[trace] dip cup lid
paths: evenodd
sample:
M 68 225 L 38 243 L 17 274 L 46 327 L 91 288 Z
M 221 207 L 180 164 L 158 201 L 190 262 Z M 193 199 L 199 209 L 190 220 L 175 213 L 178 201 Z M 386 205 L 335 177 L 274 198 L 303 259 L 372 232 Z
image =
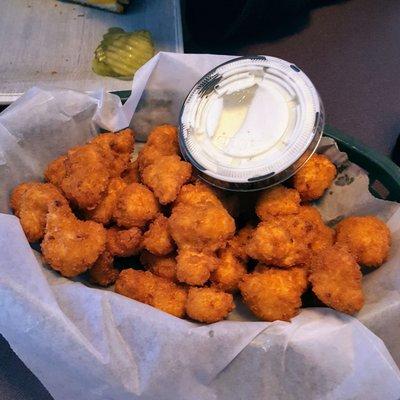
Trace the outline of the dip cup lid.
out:
M 307 160 L 315 150 L 321 137 L 324 124 L 324 112 L 322 103 L 314 86 L 308 77 L 295 65 L 277 58 L 266 56 L 237 58 L 222 64 L 210 71 L 199 80 L 188 94 L 181 111 L 179 140 L 182 154 L 198 171 L 201 178 L 218 187 L 238 191 L 258 190 L 278 183 L 292 176 Z

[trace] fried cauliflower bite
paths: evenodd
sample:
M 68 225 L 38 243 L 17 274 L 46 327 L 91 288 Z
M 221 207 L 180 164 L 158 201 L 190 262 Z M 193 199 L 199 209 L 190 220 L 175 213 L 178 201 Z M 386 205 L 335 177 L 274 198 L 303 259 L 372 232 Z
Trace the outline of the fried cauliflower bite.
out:
M 53 269 L 59 271 L 64 277 L 74 277 L 84 272 L 91 267 L 105 250 L 106 236 L 106 231 L 101 224 L 96 223 L 92 221 L 81 221 L 76 218 L 68 207 L 59 201 L 55 201 L 49 204 L 44 238 L 41 244 L 42 254 L 45 260 Z
M 227 241 L 232 237 L 235 231 L 235 221 L 223 207 L 208 203 L 193 205 L 181 203 L 173 208 L 172 213 L 169 219 L 169 228 L 172 237 L 177 244 L 179 248 L 190 247 L 200 251 L 206 249 L 213 251 L 225 246 Z
M 128 257 L 136 255 L 141 251 L 142 247 L 142 233 L 140 229 L 135 227 L 128 229 L 121 229 L 116 227 L 112 227 L 107 230 L 106 241 L 106 247 L 108 251 L 112 256 L 121 257 Z
M 137 183 L 133 183 L 126 186 L 120 193 L 113 215 L 115 222 L 121 227 L 129 228 L 134 227 L 142 227 L 155 218 L 159 211 L 159 205 L 153 193 L 144 185 Z
M 270 189 L 263 191 L 259 197 L 256 204 L 256 214 L 262 221 L 272 215 L 279 215 L 294 214 L 298 212 L 300 205 L 300 194 L 294 189 L 287 188 L 281 185 L 277 185 Z
M 293 181 L 294 187 L 300 194 L 302 201 L 308 201 L 315 200 L 321 197 L 324 193 L 326 189 L 330 187 L 336 176 L 336 167 L 325 155 L 315 154 L 310 157 L 310 158 L 305 164 L 294 176 Z
M 170 253 L 174 250 L 175 246 L 172 238 L 169 232 L 168 225 L 168 220 L 163 214 L 159 214 L 157 218 L 150 224 L 148 229 L 145 233 L 143 237 L 143 247 L 151 253 L 158 256 L 162 256 L 166 255 Z
M 249 258 L 246 251 L 247 244 L 252 236 L 254 229 L 254 227 L 250 225 L 246 225 L 246 226 L 239 230 L 233 238 L 228 241 L 228 246 L 231 250 L 234 255 L 244 262 L 247 262 Z
M 333 245 L 335 237 L 335 231 L 324 224 L 322 217 L 317 208 L 310 206 L 306 205 L 299 208 L 299 216 L 311 224 L 305 237 L 307 244 L 313 254 Z
M 97 145 L 104 160 L 108 165 L 108 169 L 111 177 L 119 177 L 129 164 L 131 155 L 134 149 L 134 133 L 130 128 L 114 133 L 110 132 L 101 134 L 94 138 L 90 143 Z
M 144 168 L 141 174 L 142 182 L 148 186 L 154 193 L 161 204 L 168 204 L 175 200 L 182 186 L 191 178 L 192 168 L 189 163 L 182 161 L 178 155 L 172 155 L 170 156 L 162 156 L 157 159 L 151 164 Z
M 93 210 L 88 210 L 85 214 L 87 218 L 99 223 L 106 225 L 110 223 L 112 218 L 113 213 L 115 208 L 120 194 L 122 190 L 126 187 L 126 183 L 120 178 L 112 178 L 109 183 L 107 190 L 100 202 Z
M 19 215 L 23 197 L 27 190 L 32 187 L 36 186 L 40 186 L 42 184 L 39 182 L 25 182 L 15 186 L 10 195 L 10 205 L 15 215 L 18 217 Z
M 145 265 L 148 270 L 154 274 L 161 277 L 172 281 L 177 282 L 176 271 L 176 262 L 175 255 L 161 256 L 157 256 L 148 252 L 149 251 L 142 251 L 140 258 L 140 262 Z
M 336 244 L 332 247 L 326 249 L 313 257 L 310 264 L 311 272 L 309 279 L 312 285 L 312 290 L 319 299 L 328 306 L 336 310 L 349 314 L 353 314 L 359 311 L 362 307 L 364 303 L 364 298 L 361 283 L 362 275 L 359 267 L 353 256 L 349 253 L 347 248 Z
M 183 186 L 180 191 L 174 204 L 174 205 L 178 205 L 183 203 L 189 205 L 195 206 L 200 204 L 211 203 L 216 206 L 223 207 L 223 205 L 212 188 L 202 182 L 198 181 L 193 184 L 188 184 Z
M 126 184 L 135 183 L 140 183 L 140 177 L 138 161 L 136 160 L 134 161 L 129 163 L 128 166 L 124 172 L 122 173 L 121 177 L 124 181 Z
M 192 287 L 189 290 L 186 303 L 186 312 L 189 317 L 194 320 L 205 323 L 213 323 L 225 319 L 228 315 L 235 307 L 232 295 L 216 289 L 207 287 L 199 288 Z
M 212 252 L 199 252 L 190 248 L 183 248 L 178 250 L 178 255 L 176 258 L 177 265 L 176 266 L 176 276 L 179 281 L 191 285 L 202 285 L 209 280 L 211 272 L 215 270 L 218 266 L 219 262 L 218 258 Z
M 246 264 L 240 260 L 236 257 L 231 248 L 220 250 L 219 258 L 219 262 L 217 267 L 211 274 L 211 281 L 214 287 L 227 292 L 234 292 L 238 289 L 238 285 L 241 279 L 247 272 Z
M 276 218 L 271 218 L 260 223 L 254 231 L 246 249 L 247 253 L 250 257 L 267 264 L 285 268 L 300 264 L 306 261 L 308 253 L 308 249 L 306 243 L 300 235 L 300 232 L 304 230 L 300 220 L 300 226 L 292 224 L 285 224 Z
M 45 233 L 46 217 L 50 204 L 56 200 L 65 205 L 69 204 L 59 190 L 53 185 L 49 183 L 23 183 L 15 188 L 11 196 L 11 201 L 14 205 L 16 211 L 16 215 L 19 217 L 21 225 L 27 238 L 30 243 L 36 242 L 42 239 Z
M 108 186 L 110 175 L 107 166 L 96 145 L 90 144 L 71 149 L 67 154 L 67 159 L 65 160 L 66 174 L 65 178 L 61 181 L 61 188 L 67 199 L 80 208 L 88 210 L 95 208 L 100 202 Z
M 115 291 L 120 294 L 149 305 L 180 318 L 184 317 L 185 311 L 185 305 L 187 297 L 187 293 L 185 289 L 170 281 L 157 276 L 148 271 L 145 272 L 132 269 L 126 269 L 121 272 L 115 284 Z
M 89 277 L 90 281 L 101 286 L 107 287 L 114 284 L 119 274 L 119 270 L 113 267 L 113 257 L 108 251 L 104 251 L 99 257 L 93 265 L 89 270 Z
M 245 275 L 239 284 L 239 288 L 246 306 L 260 319 L 266 321 L 271 321 L 279 320 L 288 321 L 298 313 L 301 306 L 301 296 L 307 287 L 307 276 L 306 271 L 302 268 L 292 268 L 287 270 L 271 268 L 265 268 L 264 272 L 254 272 L 251 274 Z
M 138 157 L 139 169 L 141 172 L 146 167 L 151 164 L 162 156 L 176 155 L 179 154 L 179 149 L 177 128 L 170 125 L 161 125 L 153 129 L 148 138 L 146 145 L 141 150 Z
M 355 216 L 346 218 L 339 222 L 336 227 L 337 237 L 337 243 L 346 245 L 351 253 L 359 264 L 369 267 L 378 267 L 384 263 L 388 256 L 391 242 L 391 237 L 389 229 L 383 221 L 373 216 Z
M 60 188 L 61 184 L 67 173 L 66 171 L 65 162 L 67 158 L 67 156 L 66 155 L 62 155 L 54 160 L 48 164 L 44 172 L 44 176 L 47 181 Z

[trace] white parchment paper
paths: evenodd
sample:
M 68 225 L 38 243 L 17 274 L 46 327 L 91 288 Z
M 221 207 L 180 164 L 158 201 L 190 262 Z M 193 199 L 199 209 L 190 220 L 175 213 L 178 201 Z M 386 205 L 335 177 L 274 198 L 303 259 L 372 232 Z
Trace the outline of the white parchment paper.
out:
M 324 308 L 305 309 L 290 323 L 277 321 L 273 323 L 257 322 L 239 307 L 229 320 L 210 325 L 201 325 L 178 319 L 151 307 L 106 290 L 98 289 L 66 279 L 43 266 L 40 255 L 29 247 L 17 218 L 9 214 L 8 197 L 10 189 L 23 180 L 40 178 L 47 162 L 62 153 L 69 147 L 84 142 L 100 128 L 121 129 L 129 123 L 136 106 L 138 110 L 132 121 L 143 137 L 154 124 L 166 121 L 175 123 L 180 105 L 191 86 L 209 69 L 226 60 L 228 56 L 184 55 L 161 53 L 144 66 L 135 77 L 132 96 L 123 107 L 114 96 L 103 93 L 90 96 L 68 90 L 34 88 L 0 115 L 0 176 L 1 182 L 0 213 L 0 332 L 23 361 L 43 383 L 56 400 L 195 399 L 282 399 L 286 400 L 339 399 L 400 399 L 400 372 L 393 359 L 400 363 L 400 344 L 397 339 L 400 322 L 400 209 L 398 204 L 375 199 L 368 192 L 368 179 L 365 172 L 346 160 L 346 155 L 338 151 L 333 141 L 325 137 L 319 146 L 339 167 L 340 173 L 331 189 L 318 205 L 327 223 L 333 223 L 348 214 L 374 213 L 388 222 L 393 235 L 393 244 L 390 258 L 386 265 L 364 277 L 366 305 L 356 318 Z

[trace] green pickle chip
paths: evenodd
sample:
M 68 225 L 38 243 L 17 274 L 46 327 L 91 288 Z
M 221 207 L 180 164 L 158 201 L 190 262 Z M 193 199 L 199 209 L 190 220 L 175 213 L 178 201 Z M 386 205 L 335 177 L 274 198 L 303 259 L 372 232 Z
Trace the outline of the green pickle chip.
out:
M 131 33 L 126 32 L 120 28 L 110 28 L 103 38 L 100 44 L 95 51 L 95 56 L 92 64 L 92 68 L 94 72 L 102 76 L 118 77 L 124 79 L 131 79 L 137 70 L 151 58 L 154 56 L 154 46 L 150 32 L 143 30 L 136 31 Z

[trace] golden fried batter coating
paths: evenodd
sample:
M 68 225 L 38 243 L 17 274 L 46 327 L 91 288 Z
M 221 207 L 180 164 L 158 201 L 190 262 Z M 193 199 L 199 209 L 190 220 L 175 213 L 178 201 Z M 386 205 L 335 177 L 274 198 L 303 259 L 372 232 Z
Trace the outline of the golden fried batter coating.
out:
M 187 297 L 186 290 L 170 281 L 157 276 L 148 271 L 145 272 L 132 269 L 126 269 L 121 272 L 115 284 L 115 291 L 120 294 L 141 302 L 152 306 L 175 316 L 182 318 L 185 313 L 185 305 Z
M 58 189 L 53 185 L 49 183 L 35 183 L 24 183 L 16 187 L 13 192 L 11 200 L 15 207 L 16 213 L 20 219 L 21 225 L 29 242 L 36 242 L 42 239 L 45 233 L 46 217 L 50 203 L 56 200 L 67 206 L 67 201 Z
M 178 131 L 176 127 L 172 125 L 165 124 L 156 127 L 151 131 L 149 135 L 147 140 L 147 144 L 158 148 L 165 149 L 170 154 L 178 154 L 179 150 L 178 135 Z
M 215 287 L 221 290 L 229 292 L 234 292 L 238 289 L 238 285 L 241 279 L 247 272 L 246 264 L 237 258 L 234 254 L 231 248 L 220 250 L 219 258 L 219 262 L 216 270 L 211 273 L 211 281 Z
M 213 323 L 225 319 L 228 315 L 235 307 L 232 295 L 216 289 L 207 287 L 197 288 L 191 287 L 189 291 L 186 304 L 186 312 L 189 317 L 197 321 L 207 323 Z
M 172 213 L 169 219 L 169 226 L 171 235 L 179 247 L 191 247 L 200 251 L 207 249 L 213 251 L 224 246 L 228 240 L 232 237 L 235 231 L 235 224 L 234 220 L 224 208 L 207 201 L 206 203 L 193 205 L 184 203 L 180 203 L 172 209 Z
M 343 219 L 336 227 L 338 243 L 345 244 L 356 259 L 358 263 L 368 267 L 379 267 L 387 259 L 390 247 L 391 239 L 390 231 L 384 222 L 373 216 L 356 216 Z
M 210 273 L 218 267 L 219 261 L 217 257 L 213 253 L 207 252 L 201 252 L 188 248 L 183 248 L 178 251 L 176 271 L 177 277 L 179 281 L 190 285 L 203 285 L 210 277 Z
M 101 134 L 94 138 L 90 143 L 96 144 L 100 148 L 100 152 L 105 162 L 107 162 L 109 171 L 111 177 L 115 177 L 120 176 L 123 171 L 128 167 L 131 155 L 134 149 L 134 132 L 128 128 L 116 133 L 109 132 Z
M 272 215 L 279 215 L 294 214 L 298 212 L 300 205 L 300 196 L 297 190 L 287 188 L 281 185 L 277 185 L 270 189 L 263 191 L 259 197 L 256 204 L 256 214 L 262 221 Z
M 140 177 L 138 161 L 136 160 L 134 161 L 129 163 L 127 169 L 123 172 L 121 176 L 125 183 L 129 184 L 132 183 L 139 183 L 141 182 Z
M 212 188 L 200 181 L 198 181 L 193 184 L 188 184 L 183 186 L 180 191 L 174 204 L 177 205 L 183 203 L 190 205 L 195 206 L 200 204 L 211 203 L 217 206 L 223 207 L 223 205 Z
M 119 274 L 119 270 L 113 267 L 113 257 L 108 251 L 104 251 L 99 257 L 94 264 L 89 270 L 89 277 L 92 282 L 101 286 L 107 287 L 108 286 L 114 284 Z
M 175 200 L 182 186 L 191 178 L 192 168 L 189 163 L 182 161 L 178 155 L 172 155 L 170 156 L 162 156 L 157 159 L 151 164 L 144 168 L 141 175 L 142 181 L 145 184 L 153 191 L 161 204 L 167 204 Z
M 113 227 L 107 230 L 107 236 L 106 247 L 109 253 L 114 256 L 119 257 L 128 257 L 133 256 L 138 254 L 142 248 L 142 233 L 140 229 L 135 227 L 128 229 L 122 229 L 115 227 Z
M 25 182 L 16 186 L 12 191 L 10 197 L 10 205 L 15 215 L 18 217 L 19 215 L 23 197 L 27 190 L 32 187 L 36 186 L 40 186 L 42 184 L 39 182 Z
M 353 314 L 360 310 L 364 303 L 364 298 L 362 290 L 361 281 L 362 275 L 359 267 L 354 258 L 344 246 L 336 245 L 322 251 L 311 259 L 311 273 L 309 279 L 312 285 L 312 290 L 320 300 L 328 306 L 345 313 Z
M 272 321 L 279 320 L 288 321 L 297 314 L 301 305 L 301 296 L 307 287 L 307 275 L 305 270 L 301 268 L 293 268 L 286 270 L 270 268 L 266 268 L 263 272 L 256 272 L 244 276 L 239 286 L 244 302 L 255 315 L 259 318 L 266 321 Z
M 150 225 L 148 229 L 145 233 L 143 237 L 143 247 L 151 253 L 158 256 L 163 256 L 168 254 L 172 252 L 175 248 L 173 240 L 169 232 L 168 225 L 168 219 L 164 215 L 160 214 Z
M 126 187 L 126 184 L 121 178 L 117 177 L 110 180 L 107 190 L 105 194 L 98 205 L 92 210 L 88 210 L 86 213 L 87 218 L 99 223 L 106 225 L 111 222 L 112 216 L 118 200 L 120 192 Z
M 96 145 L 90 144 L 75 148 L 69 151 L 65 163 L 66 171 L 66 175 L 61 184 L 61 188 L 67 199 L 80 208 L 89 210 L 95 208 L 100 202 L 108 186 L 110 175 L 107 166 Z
M 324 193 L 326 189 L 330 187 L 336 176 L 336 166 L 324 155 L 314 154 L 299 171 L 295 174 L 293 179 L 294 187 L 300 194 L 302 200 L 305 201 L 315 200 L 321 197 Z
M 305 235 L 305 225 L 299 217 L 294 221 L 279 220 L 276 216 L 260 223 L 254 231 L 252 236 L 247 246 L 247 253 L 250 257 L 270 265 L 282 267 L 289 267 L 302 263 L 306 260 L 308 253 L 307 245 L 301 234 Z
M 67 155 L 63 155 L 57 158 L 47 165 L 46 169 L 44 172 L 44 176 L 47 181 L 58 187 L 61 187 L 61 184 L 67 173 L 66 171 L 65 162 L 67 158 Z
M 59 201 L 54 201 L 49 205 L 48 210 L 45 234 L 44 238 L 41 244 L 42 254 L 46 262 L 54 269 L 58 271 L 65 277 L 74 277 L 84 272 L 92 266 L 105 249 L 106 237 L 106 231 L 101 224 L 96 223 L 92 221 L 81 221 L 76 218 L 68 207 Z
M 159 205 L 153 193 L 144 185 L 137 183 L 132 183 L 124 188 L 120 193 L 113 215 L 114 219 L 119 226 L 127 228 L 136 227 L 142 227 L 155 218 L 159 211 Z
M 322 217 L 317 208 L 308 205 L 306 206 L 301 206 L 299 209 L 299 216 L 305 220 L 306 220 L 308 224 L 311 224 L 311 229 L 308 225 L 308 231 L 305 237 L 306 242 L 312 253 L 315 253 L 333 245 L 335 237 L 335 231 L 324 224 Z
M 179 154 L 179 149 L 177 129 L 176 127 L 169 125 L 161 125 L 152 130 L 149 136 L 146 144 L 139 153 L 138 160 L 140 172 L 146 167 L 151 164 L 162 156 L 166 156 Z
M 246 251 L 247 244 L 252 236 L 254 229 L 254 227 L 250 225 L 246 225 L 246 226 L 239 230 L 236 234 L 232 239 L 228 241 L 228 246 L 236 257 L 245 262 L 247 262 L 249 258 Z
M 140 258 L 141 263 L 146 266 L 147 269 L 154 274 L 161 277 L 172 281 L 177 282 L 176 271 L 176 262 L 175 255 L 161 256 L 157 256 L 147 251 L 142 251 Z

